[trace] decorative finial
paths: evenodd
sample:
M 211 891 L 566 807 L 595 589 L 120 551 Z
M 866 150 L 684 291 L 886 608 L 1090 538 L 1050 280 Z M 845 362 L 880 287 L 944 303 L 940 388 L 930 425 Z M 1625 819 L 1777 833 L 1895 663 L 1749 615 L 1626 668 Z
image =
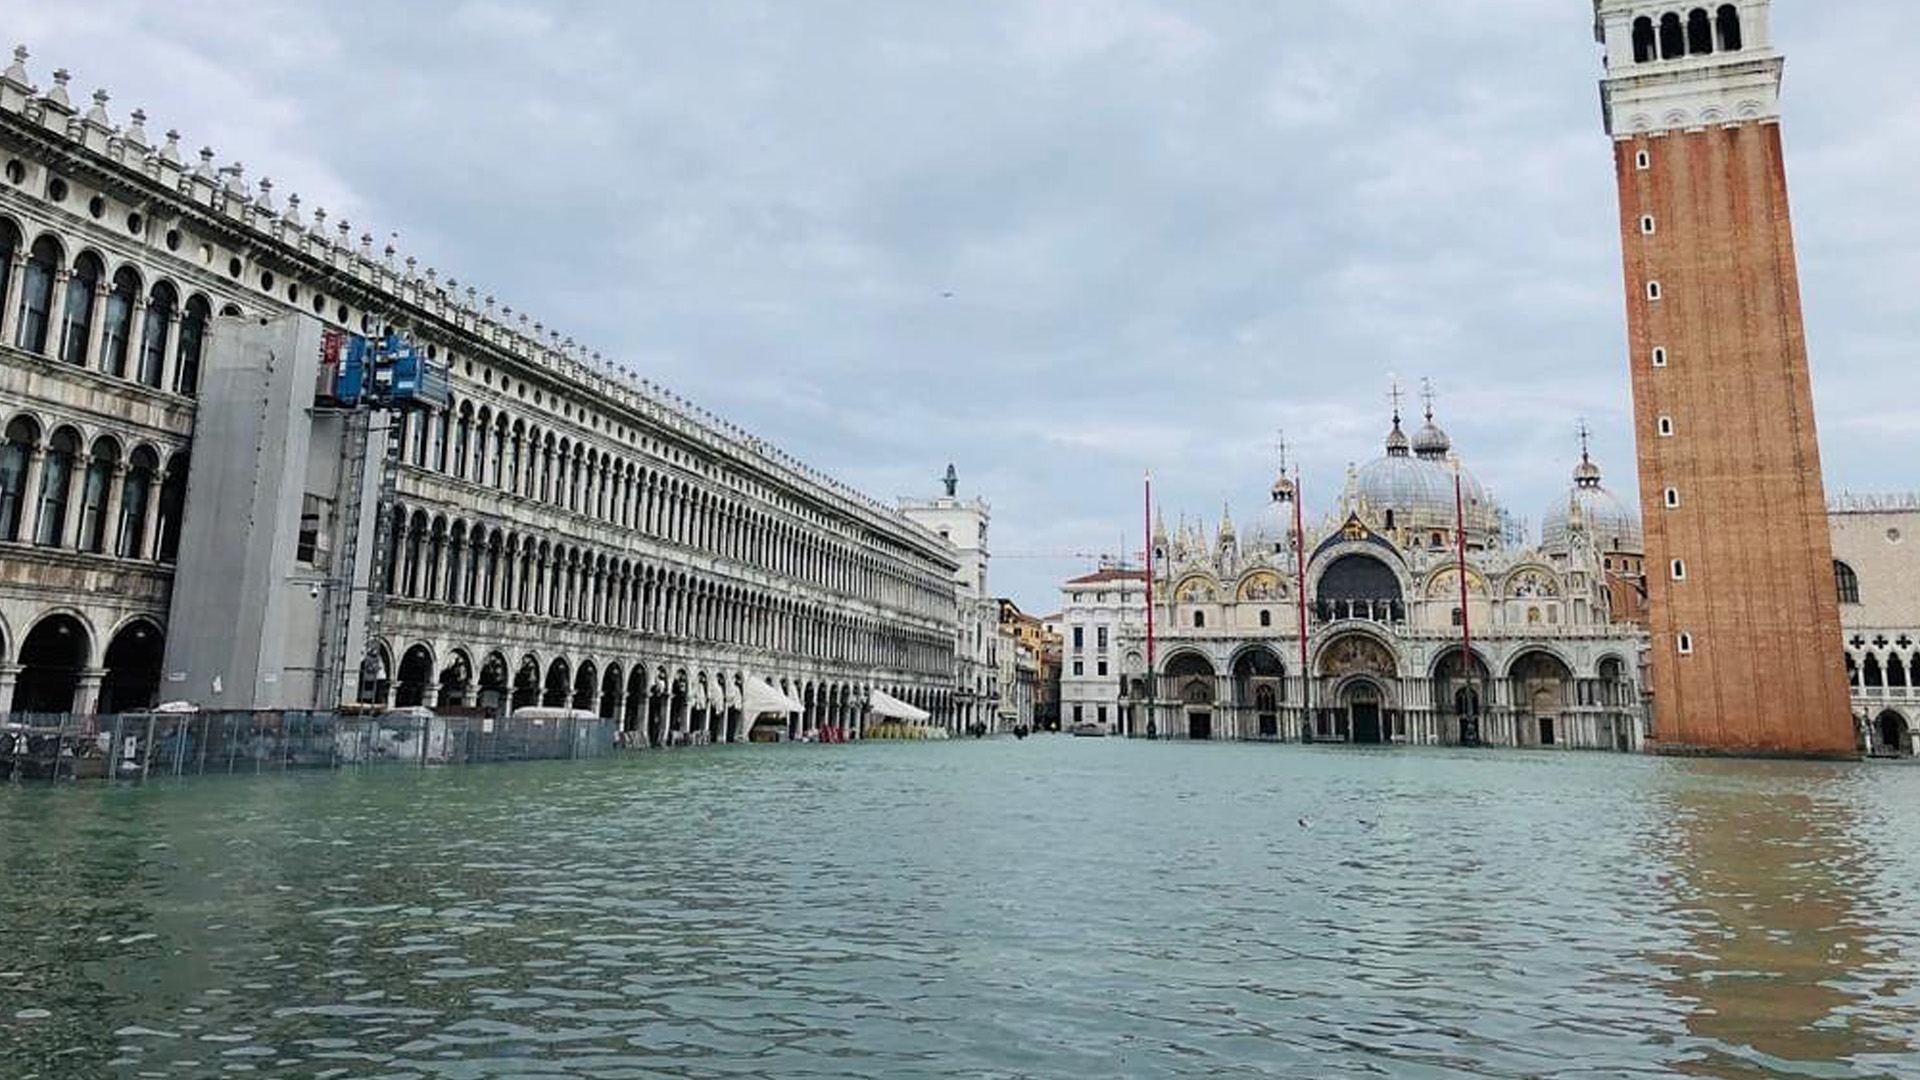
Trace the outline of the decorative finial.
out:
M 1421 381 L 1424 404 L 1424 417 L 1430 424 L 1434 417 L 1434 408 L 1435 392 L 1431 378 L 1423 377 Z
M 150 142 L 143 126 L 148 118 L 144 109 L 136 107 L 130 115 L 130 123 L 124 134 L 128 143 L 137 147 L 146 148 Z
M 1401 421 L 1401 402 L 1404 394 L 1396 376 L 1390 375 L 1390 386 L 1389 397 L 1391 405 L 1394 425 L 1398 427 Z
M 52 77 L 54 85 L 46 95 L 47 99 L 54 102 L 59 106 L 70 107 L 70 100 L 67 93 L 66 87 L 70 77 L 68 70 L 63 67 L 55 70 Z
M 87 112 L 87 119 L 103 127 L 112 127 L 111 122 L 105 108 L 110 99 L 108 92 L 103 88 L 98 88 L 92 94 L 93 107 Z
M 1584 417 L 1579 420 L 1578 431 L 1581 447 L 1582 462 L 1590 462 L 1590 429 Z
M 176 164 L 180 162 L 179 144 L 181 136 L 177 129 L 170 129 L 165 134 L 166 142 L 160 152 L 161 159 Z

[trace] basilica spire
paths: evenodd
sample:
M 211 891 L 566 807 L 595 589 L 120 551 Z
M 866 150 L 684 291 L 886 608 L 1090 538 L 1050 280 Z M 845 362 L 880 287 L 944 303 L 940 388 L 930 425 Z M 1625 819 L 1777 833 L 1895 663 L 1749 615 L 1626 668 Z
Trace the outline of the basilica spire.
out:
M 1389 457 L 1408 457 L 1411 443 L 1402 428 L 1401 404 L 1402 390 L 1396 378 L 1390 384 L 1389 396 L 1392 407 L 1392 427 L 1386 441 L 1386 451 Z
M 1601 470 L 1590 458 L 1590 430 L 1585 420 L 1581 419 L 1578 429 L 1581 447 L 1581 461 L 1574 471 L 1574 480 L 1577 488 L 1597 488 L 1601 486 L 1602 477 Z

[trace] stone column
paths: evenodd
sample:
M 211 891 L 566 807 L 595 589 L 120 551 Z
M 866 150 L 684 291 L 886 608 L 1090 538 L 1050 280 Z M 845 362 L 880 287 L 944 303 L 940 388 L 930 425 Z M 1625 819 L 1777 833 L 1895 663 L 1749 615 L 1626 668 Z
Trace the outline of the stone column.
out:
M 71 712 L 76 715 L 92 715 L 97 712 L 100 692 L 106 673 L 103 669 L 89 668 L 79 673 L 76 693 Z
M 0 716 L 13 711 L 13 697 L 19 673 L 21 669 L 18 664 L 0 663 Z
M 178 309 L 168 314 L 164 336 L 163 354 L 161 360 L 160 388 L 163 392 L 174 393 L 180 392 L 177 385 L 179 364 L 178 360 L 180 327 L 182 316 Z
M 45 356 L 57 359 L 63 343 L 66 301 L 71 269 L 63 268 L 55 273 L 49 307 L 46 341 Z
M 130 463 L 125 459 L 120 459 L 114 466 L 110 473 L 102 502 L 100 532 L 100 543 L 101 553 L 111 556 L 117 553 L 119 545 L 118 529 L 121 512 L 124 481 L 130 470 Z
M 68 485 L 68 500 L 61 538 L 61 546 L 79 550 L 81 546 L 80 527 L 84 508 L 87 480 L 92 465 L 90 457 L 81 456 L 74 462 L 74 467 L 69 470 Z M 83 446 L 78 453 L 85 456 L 87 450 Z
M 36 446 L 29 449 L 21 496 L 18 537 L 21 543 L 32 544 L 36 535 L 40 501 L 39 490 L 45 455 L 44 448 Z
M 159 519 L 162 490 L 164 486 L 165 468 L 163 464 L 154 474 L 149 487 L 141 549 L 134 557 L 146 561 L 157 561 L 160 549 L 159 540 Z
M 143 384 L 140 369 L 144 361 L 144 344 L 148 330 L 146 316 L 149 305 L 147 297 L 137 295 L 130 308 L 126 342 L 126 354 L 122 376 Z
M 107 296 L 110 291 L 106 282 L 102 281 L 95 285 L 87 335 L 87 348 L 83 365 L 87 370 L 102 371 L 104 351 L 102 339 Z
M 428 678 L 423 688 L 421 704 L 425 707 L 431 709 L 436 708 L 439 703 L 440 686 L 430 671 Z
M 27 251 L 23 248 L 15 251 L 8 265 L 6 286 L 4 294 L 6 300 L 4 312 L 0 312 L 0 341 L 8 345 L 17 344 L 20 314 L 24 300 L 22 293 L 24 274 L 28 260 Z M 0 706 L 4 706 L 8 699 L 0 694 Z

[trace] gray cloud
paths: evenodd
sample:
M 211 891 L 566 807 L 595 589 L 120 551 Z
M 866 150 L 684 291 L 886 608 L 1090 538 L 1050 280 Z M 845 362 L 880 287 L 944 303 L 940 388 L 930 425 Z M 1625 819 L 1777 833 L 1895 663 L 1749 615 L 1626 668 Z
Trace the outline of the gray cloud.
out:
M 35 68 L 73 67 L 78 88 L 109 87 L 117 116 L 135 106 L 319 205 L 530 312 L 875 495 L 927 492 L 948 459 L 995 507 L 995 549 L 1009 556 L 1139 546 L 1139 478 L 1151 466 L 1168 507 L 1215 517 L 1224 498 L 1251 516 L 1271 479 L 1274 429 L 1284 427 L 1304 458 L 1310 506 L 1324 509 L 1347 464 L 1379 452 L 1388 372 L 1439 384 L 1441 417 L 1470 465 L 1519 514 L 1535 518 L 1566 484 L 1577 416 L 1589 417 L 1613 487 L 1633 488 L 1615 201 L 1594 90 L 1600 67 L 1585 0 L 1410 0 L 1362 5 L 1096 0 L 944 3 L 808 2 L 135 3 L 19 5 L 7 22 L 36 51 Z M 1829 487 L 1862 490 L 1913 486 L 1915 282 L 1920 279 L 1920 207 L 1906 196 L 1920 167 L 1920 101 L 1902 45 L 1920 35 L 1920 10 L 1889 0 L 1830 7 L 1782 0 L 1774 30 L 1790 60 L 1786 128 Z M 1032 610 L 1050 610 L 1074 560 L 1003 559 L 993 582 Z

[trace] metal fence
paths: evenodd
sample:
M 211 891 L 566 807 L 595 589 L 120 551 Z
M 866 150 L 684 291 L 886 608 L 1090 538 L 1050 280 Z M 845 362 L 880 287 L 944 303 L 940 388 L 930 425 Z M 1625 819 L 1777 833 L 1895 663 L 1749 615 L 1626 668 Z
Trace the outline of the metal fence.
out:
M 188 713 L 134 713 L 87 716 L 63 714 L 0 714 L 0 779 L 113 779 L 141 781 L 151 778 L 212 773 L 262 773 L 304 769 L 358 768 L 400 764 L 413 766 L 598 757 L 614 753 L 617 722 L 607 719 L 350 715 L 331 712 L 208 712 Z

